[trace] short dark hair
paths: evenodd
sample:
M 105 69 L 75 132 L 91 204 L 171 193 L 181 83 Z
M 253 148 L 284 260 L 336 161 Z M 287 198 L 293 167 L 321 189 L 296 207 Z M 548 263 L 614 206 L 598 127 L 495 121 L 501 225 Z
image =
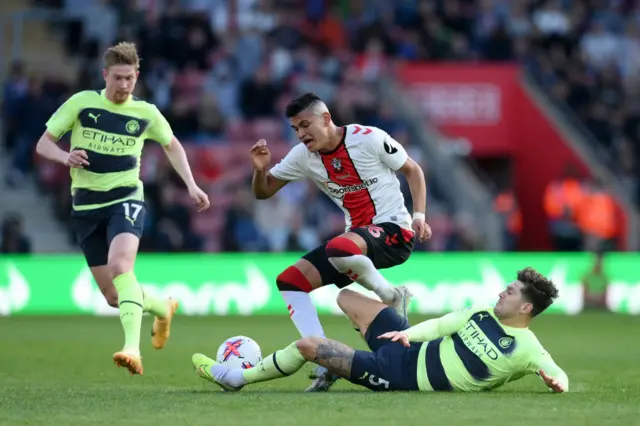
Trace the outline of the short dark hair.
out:
M 310 92 L 302 95 L 294 99 L 287 104 L 285 113 L 288 119 L 297 115 L 308 108 L 312 105 L 317 102 L 323 102 L 316 94 Z
M 533 306 L 531 313 L 532 317 L 537 316 L 548 308 L 558 296 L 559 292 L 554 283 L 531 267 L 527 267 L 517 272 L 517 280 L 524 285 L 522 292 L 524 296 Z

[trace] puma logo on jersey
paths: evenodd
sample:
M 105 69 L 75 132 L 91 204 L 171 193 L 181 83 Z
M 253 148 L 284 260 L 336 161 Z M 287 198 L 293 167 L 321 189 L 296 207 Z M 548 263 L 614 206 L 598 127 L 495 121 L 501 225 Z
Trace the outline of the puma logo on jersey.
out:
M 394 146 L 393 146 L 386 141 L 384 143 L 384 148 L 387 153 L 391 155 L 392 154 L 394 154 L 398 152 L 398 149 Z
M 93 113 L 88 113 L 88 116 L 93 119 L 96 124 L 97 124 L 98 118 L 99 118 L 101 114 L 94 115 Z

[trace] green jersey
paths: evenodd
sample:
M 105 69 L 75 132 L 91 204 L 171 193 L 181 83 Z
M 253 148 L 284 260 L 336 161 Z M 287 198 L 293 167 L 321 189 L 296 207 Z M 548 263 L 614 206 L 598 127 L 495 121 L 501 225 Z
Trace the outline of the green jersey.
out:
M 494 389 L 529 374 L 537 374 L 541 370 L 563 383 L 568 390 L 568 380 L 566 374 L 555 363 L 529 328 L 515 328 L 502 324 L 491 309 L 469 309 L 445 315 L 441 318 L 427 321 L 405 330 L 411 341 L 425 341 L 420 350 L 417 375 L 419 389 L 425 391 L 439 390 L 476 391 Z
M 148 139 L 156 141 L 166 147 L 174 136 L 169 123 L 155 106 L 131 96 L 125 103 L 116 104 L 107 99 L 103 91 L 83 91 L 75 94 L 56 111 L 46 124 L 48 132 L 59 138 L 71 130 L 71 150 L 86 150 L 90 165 L 82 169 L 71 168 L 73 209 L 77 211 L 96 209 L 132 199 L 143 200 L 143 187 L 140 178 L 140 160 L 144 141 Z

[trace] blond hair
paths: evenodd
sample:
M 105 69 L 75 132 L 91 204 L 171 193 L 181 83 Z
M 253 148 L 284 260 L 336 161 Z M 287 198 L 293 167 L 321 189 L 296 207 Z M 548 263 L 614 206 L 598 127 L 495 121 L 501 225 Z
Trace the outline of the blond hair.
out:
M 135 44 L 130 42 L 121 42 L 107 49 L 103 56 L 104 65 L 107 69 L 112 66 L 117 65 L 129 65 L 134 66 L 137 71 L 139 69 L 140 59 L 138 55 L 137 49 Z

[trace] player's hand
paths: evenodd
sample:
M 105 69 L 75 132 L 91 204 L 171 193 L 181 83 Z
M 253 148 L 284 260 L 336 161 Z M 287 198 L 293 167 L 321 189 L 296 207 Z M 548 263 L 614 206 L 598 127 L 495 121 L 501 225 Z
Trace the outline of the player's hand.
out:
M 201 212 L 209 208 L 210 206 L 208 195 L 197 186 L 192 186 L 194 187 L 189 188 L 188 192 L 191 199 L 196 207 L 197 212 Z
M 258 171 L 264 171 L 269 165 L 271 161 L 271 154 L 267 147 L 267 143 L 265 139 L 261 139 L 251 148 L 250 152 L 253 163 L 254 169 Z
M 539 374 L 545 383 L 553 392 L 560 393 L 566 392 L 566 390 L 562 384 L 557 380 L 552 377 L 547 375 L 543 370 L 539 370 Z
M 432 231 L 429 225 L 422 219 L 414 219 L 412 223 L 412 228 L 416 234 L 420 242 L 423 242 L 431 238 L 432 234 Z
M 378 337 L 378 339 L 388 339 L 392 341 L 393 342 L 400 342 L 403 346 L 408 347 L 410 347 L 410 344 L 409 339 L 406 333 L 401 331 L 391 331 L 393 332 L 388 332 L 383 334 Z
M 65 163 L 66 166 L 72 168 L 84 168 L 85 166 L 89 166 L 88 157 L 86 151 L 82 150 L 74 150 L 69 153 Z

